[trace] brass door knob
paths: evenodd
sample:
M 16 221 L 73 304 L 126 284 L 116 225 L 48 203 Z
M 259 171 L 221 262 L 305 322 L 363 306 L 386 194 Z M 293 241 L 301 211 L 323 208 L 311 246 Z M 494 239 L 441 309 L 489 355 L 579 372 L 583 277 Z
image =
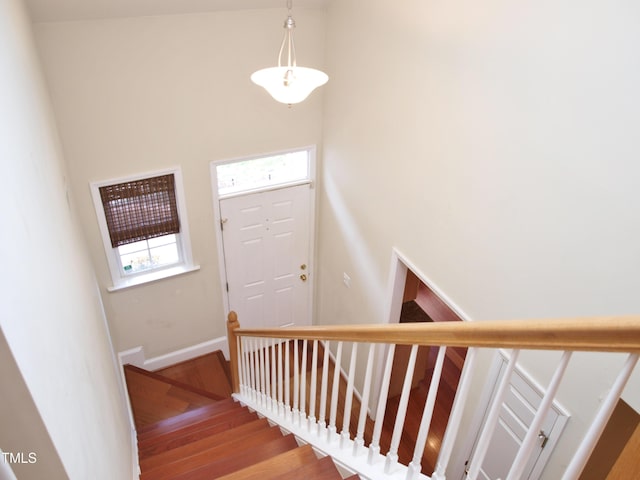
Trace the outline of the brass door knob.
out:
M 299 278 L 304 282 L 308 279 L 307 278 L 306 274 L 301 274 Z

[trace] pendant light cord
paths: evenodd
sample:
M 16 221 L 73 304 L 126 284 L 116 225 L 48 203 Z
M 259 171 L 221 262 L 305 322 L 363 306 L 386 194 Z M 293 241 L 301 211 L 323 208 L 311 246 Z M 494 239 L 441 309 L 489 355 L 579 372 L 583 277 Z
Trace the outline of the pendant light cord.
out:
M 297 64 L 296 59 L 295 46 L 293 40 L 293 30 L 296 26 L 291 14 L 292 6 L 292 0 L 287 0 L 288 17 L 284 24 L 285 32 L 281 45 L 278 57 L 278 66 L 282 67 L 282 57 L 286 44 L 287 48 L 287 67 L 295 67 Z

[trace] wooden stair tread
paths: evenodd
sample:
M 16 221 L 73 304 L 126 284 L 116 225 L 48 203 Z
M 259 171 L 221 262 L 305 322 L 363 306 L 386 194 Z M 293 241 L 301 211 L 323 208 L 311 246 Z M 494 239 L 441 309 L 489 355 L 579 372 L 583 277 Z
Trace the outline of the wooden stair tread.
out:
M 124 370 L 127 383 L 127 387 L 135 420 L 136 427 L 140 429 L 149 424 L 207 405 L 215 403 L 218 399 L 195 392 L 153 376 L 149 372 L 129 366 L 125 366 Z
M 278 477 L 285 480 L 297 480 L 306 478 L 310 478 L 314 480 L 343 480 L 331 457 L 324 457 L 322 458 L 290 471 Z M 268 477 L 272 479 L 276 477 Z
M 304 445 L 273 457 L 246 467 L 219 478 L 222 480 L 266 480 L 278 478 L 290 471 L 301 467 L 311 462 L 315 462 L 317 459 L 310 445 Z
M 138 442 L 139 454 L 141 459 L 160 453 L 164 451 L 194 442 L 209 436 L 219 434 L 230 430 L 246 423 L 252 422 L 258 418 L 257 414 L 244 410 L 243 411 L 229 415 L 216 416 L 214 419 L 208 420 L 184 427 L 178 430 L 164 433 Z
M 162 369 L 156 370 L 154 373 L 181 383 L 189 385 L 198 390 L 207 392 L 220 398 L 227 398 L 231 396 L 231 389 L 230 374 L 228 364 L 221 351 L 218 350 Z
M 293 435 L 289 435 L 273 440 L 251 450 L 250 456 L 245 451 L 235 452 L 231 453 L 222 459 L 216 460 L 200 468 L 172 478 L 172 480 L 207 480 L 219 478 L 241 469 L 274 457 L 282 453 L 299 448 Z M 147 480 L 149 479 L 141 477 L 141 480 Z
M 230 394 L 220 395 L 215 392 L 209 391 L 189 382 L 185 382 L 178 378 L 174 378 L 168 375 L 164 375 L 157 372 L 149 371 L 133 365 L 127 364 L 123 369 L 146 376 L 148 378 L 157 380 L 164 383 L 172 385 L 197 394 L 201 396 L 215 400 L 223 400 L 230 397 Z
M 141 473 L 140 480 L 209 480 L 215 478 L 246 480 L 295 479 L 340 480 L 341 476 L 330 456 L 318 459 L 310 445 L 299 446 L 293 434 L 283 436 L 278 427 L 270 427 L 268 421 L 231 399 L 228 363 L 220 351 L 152 372 L 132 367 L 125 367 L 130 398 L 138 404 L 138 409 L 133 408 L 136 425 Z M 308 345 L 306 362 L 307 406 L 310 400 L 311 344 Z M 322 368 L 323 349 L 318 345 L 318 374 Z M 343 405 L 339 404 L 337 424 L 341 426 Z M 294 363 L 293 345 L 291 341 L 290 363 Z M 357 415 L 351 415 L 352 429 L 357 421 Z M 341 378 L 340 390 L 346 390 L 346 382 Z M 333 361 L 328 376 L 333 377 Z M 302 348 L 298 348 L 298 360 L 302 355 Z M 356 474 L 348 480 L 360 480 Z
M 272 427 L 254 433 L 248 436 L 244 436 L 237 438 L 232 438 L 227 441 L 183 458 L 179 458 L 172 462 L 159 465 L 155 468 L 143 473 L 142 479 L 165 480 L 176 478 L 181 475 L 207 465 L 211 464 L 212 460 L 216 461 L 228 459 L 230 455 L 236 456 L 241 455 L 249 458 L 253 457 L 255 452 L 272 441 L 283 438 L 280 430 L 276 427 Z
M 140 464 L 141 470 L 145 472 L 159 466 L 179 460 L 208 449 L 222 444 L 231 439 L 237 439 L 254 433 L 260 430 L 265 430 L 270 428 L 268 421 L 265 418 L 252 421 L 235 428 L 216 434 L 208 436 L 198 440 L 171 448 L 145 458 L 141 459 Z
M 138 429 L 138 439 L 144 439 L 162 433 L 176 430 L 202 421 L 209 418 L 225 414 L 233 410 L 241 410 L 242 406 L 230 399 L 211 404 L 176 415 L 170 418 L 164 419 L 154 423 Z

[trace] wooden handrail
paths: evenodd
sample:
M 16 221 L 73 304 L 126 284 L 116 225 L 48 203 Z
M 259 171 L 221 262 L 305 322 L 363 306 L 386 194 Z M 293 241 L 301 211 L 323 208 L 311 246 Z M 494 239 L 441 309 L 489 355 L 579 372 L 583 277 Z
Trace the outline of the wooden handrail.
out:
M 277 329 L 234 329 L 234 335 L 241 336 L 260 337 L 284 339 L 330 340 L 413 345 L 440 345 L 461 347 L 508 348 L 544 350 L 555 350 L 640 353 L 640 316 L 615 317 L 489 321 L 459 322 L 439 322 L 392 324 L 316 326 L 306 327 L 288 327 Z M 229 319 L 233 315 L 237 322 L 236 312 L 230 312 Z

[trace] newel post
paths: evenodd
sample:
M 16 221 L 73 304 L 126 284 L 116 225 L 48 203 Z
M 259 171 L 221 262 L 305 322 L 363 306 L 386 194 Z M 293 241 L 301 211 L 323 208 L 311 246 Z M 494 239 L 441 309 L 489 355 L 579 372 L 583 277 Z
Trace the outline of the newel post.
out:
M 231 385 L 233 393 L 240 393 L 239 373 L 238 352 L 238 345 L 237 338 L 235 331 L 240 328 L 236 312 L 232 311 L 228 314 L 227 329 L 227 335 L 229 350 L 231 378 Z

